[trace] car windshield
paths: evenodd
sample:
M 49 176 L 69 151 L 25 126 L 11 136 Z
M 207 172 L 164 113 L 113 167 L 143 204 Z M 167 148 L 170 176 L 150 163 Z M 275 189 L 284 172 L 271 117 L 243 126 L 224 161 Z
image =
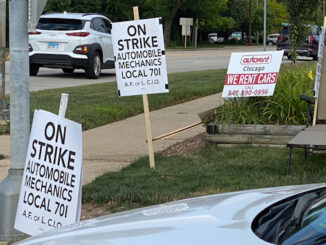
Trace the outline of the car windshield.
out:
M 83 29 L 83 23 L 81 20 L 71 19 L 48 18 L 47 18 L 41 18 L 39 21 L 37 26 L 36 29 L 45 30 L 58 30 L 60 31 L 79 30 Z
M 324 197 L 315 201 L 305 212 L 304 218 L 302 219 L 301 224 L 289 227 L 282 235 L 280 238 L 280 243 L 285 245 L 292 244 L 326 244 L 326 197 Z
M 326 189 L 320 189 L 320 190 L 289 198 L 266 209 L 256 217 L 252 225 L 253 230 L 257 236 L 266 241 L 274 244 L 289 245 L 297 244 L 298 245 L 319 245 L 326 244 Z

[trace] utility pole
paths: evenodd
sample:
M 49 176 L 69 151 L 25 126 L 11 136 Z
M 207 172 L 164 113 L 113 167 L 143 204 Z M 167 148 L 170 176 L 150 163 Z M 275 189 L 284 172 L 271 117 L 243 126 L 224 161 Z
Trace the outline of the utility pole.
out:
M 0 114 L 5 108 L 5 69 L 6 49 L 6 0 L 0 0 Z
M 0 241 L 4 241 L 17 240 L 23 238 L 23 234 L 14 229 L 14 225 L 22 178 L 29 138 L 29 129 L 30 125 L 29 110 L 29 66 L 28 43 L 27 23 L 28 17 L 28 0 L 9 0 L 9 19 L 10 57 L 10 112 L 11 116 L 10 121 L 11 143 L 11 164 L 7 178 L 0 183 Z

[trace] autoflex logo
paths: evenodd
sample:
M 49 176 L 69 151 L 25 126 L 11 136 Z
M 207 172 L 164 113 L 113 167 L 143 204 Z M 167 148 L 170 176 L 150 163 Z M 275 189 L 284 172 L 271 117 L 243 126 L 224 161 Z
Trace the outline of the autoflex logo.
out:
M 245 55 L 241 57 L 241 61 L 240 61 L 242 65 L 254 65 L 263 64 L 267 64 L 271 62 L 272 56 L 271 54 L 263 54 L 259 55 Z

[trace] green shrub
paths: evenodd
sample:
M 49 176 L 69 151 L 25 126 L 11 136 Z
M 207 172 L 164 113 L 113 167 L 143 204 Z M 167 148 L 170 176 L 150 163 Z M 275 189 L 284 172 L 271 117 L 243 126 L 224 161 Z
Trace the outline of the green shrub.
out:
M 246 99 L 241 99 L 241 103 L 234 99 L 226 100 L 225 105 L 217 109 L 216 114 L 215 123 L 219 123 L 226 124 L 230 123 L 239 124 L 270 124 L 299 125 L 305 123 L 305 115 L 307 106 L 305 102 L 300 100 L 299 97 L 302 94 L 313 95 L 313 90 L 314 82 L 308 75 L 309 71 L 315 71 L 315 62 L 305 62 L 307 63 L 283 65 L 281 69 L 275 89 L 274 95 L 270 97 L 253 97 Z
M 9 121 L 5 123 L 6 124 L 0 125 L 0 135 L 3 134 L 9 134 L 10 130 L 10 123 Z

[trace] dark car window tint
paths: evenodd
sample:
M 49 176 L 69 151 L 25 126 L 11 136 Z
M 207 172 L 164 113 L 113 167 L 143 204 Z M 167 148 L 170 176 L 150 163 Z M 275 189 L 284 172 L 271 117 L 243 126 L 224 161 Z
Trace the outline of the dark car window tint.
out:
M 83 23 L 81 20 L 71 19 L 65 19 L 47 18 L 41 18 L 39 21 L 37 26 L 36 29 L 45 30 L 60 30 L 64 31 L 71 30 L 79 30 L 83 29 Z
M 106 33 L 111 33 L 112 25 L 108 20 L 104 19 L 102 19 L 105 25 Z
M 95 30 L 96 31 L 105 33 L 106 32 L 103 22 L 102 22 L 101 18 L 96 18 L 92 20 L 91 23 L 91 28 Z
M 302 222 L 301 226 L 295 226 L 290 230 L 284 233 L 284 235 L 280 238 L 280 242 L 285 245 L 289 245 L 295 243 L 299 245 L 304 244 L 325 244 L 326 228 L 326 199 L 325 197 L 319 200 L 308 209 L 306 214 Z M 319 241 L 323 241 L 323 243 L 318 243 Z
M 326 190 L 324 188 L 311 192 L 305 193 L 302 195 L 292 197 L 275 204 L 261 212 L 253 221 L 252 228 L 256 235 L 262 239 L 273 244 L 290 245 L 296 244 L 297 245 L 326 244 Z

